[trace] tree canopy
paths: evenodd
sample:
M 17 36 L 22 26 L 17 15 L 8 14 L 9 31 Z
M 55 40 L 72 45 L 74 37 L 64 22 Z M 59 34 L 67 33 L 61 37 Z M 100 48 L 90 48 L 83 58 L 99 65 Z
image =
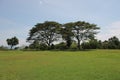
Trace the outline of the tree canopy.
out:
M 69 48 L 70 48 L 71 45 L 73 40 L 77 41 L 78 46 L 77 44 L 78 49 L 81 49 L 81 43 L 85 41 L 86 40 L 88 40 L 94 38 L 95 34 L 97 34 L 97 33 L 96 29 L 97 30 L 100 28 L 96 26 L 98 25 L 88 23 L 88 22 L 83 21 L 71 22 L 63 24 L 57 23 L 59 22 L 51 21 L 46 21 L 43 23 L 39 23 L 34 26 L 30 31 L 29 34 L 29 38 L 28 36 L 27 40 L 33 42 L 31 43 L 37 42 L 39 46 L 41 44 L 45 44 L 50 47 L 51 47 L 55 41 L 59 41 L 60 37 L 61 38 L 66 42 L 66 47 Z
M 58 40 L 60 36 L 59 35 L 60 24 L 56 22 L 52 21 L 47 21 L 43 23 L 39 23 L 35 25 L 36 26 L 31 29 L 29 34 L 30 34 L 27 40 L 30 41 L 35 41 L 36 40 L 40 42 L 38 43 L 43 43 L 49 46 L 50 47 L 53 43 L 53 42 Z
M 78 22 L 67 23 L 70 28 L 71 26 L 72 30 L 72 31 L 76 40 L 77 40 L 78 46 L 77 44 L 78 49 L 81 49 L 81 46 L 80 46 L 82 42 L 84 42 L 86 40 L 94 38 L 95 34 L 97 34 L 96 30 L 100 29 L 100 28 L 96 26 L 98 25 L 87 23 L 89 22 L 81 21 L 76 21 Z
M 17 45 L 18 43 L 19 45 L 19 41 L 17 37 L 13 37 L 11 38 L 6 40 L 8 45 L 10 45 L 12 50 L 13 46 Z
M 73 37 L 74 39 L 74 34 L 73 34 L 71 26 L 69 26 L 70 24 L 69 23 L 67 24 L 68 23 L 64 24 L 61 28 L 61 29 L 60 33 L 64 41 L 65 39 L 66 43 L 66 47 L 69 48 L 70 48 L 70 47 L 72 43 Z

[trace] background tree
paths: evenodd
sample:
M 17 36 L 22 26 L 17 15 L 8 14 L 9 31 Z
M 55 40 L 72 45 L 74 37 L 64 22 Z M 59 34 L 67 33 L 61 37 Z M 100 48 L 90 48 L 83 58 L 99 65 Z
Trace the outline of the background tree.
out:
M 83 21 L 77 21 L 79 22 L 75 22 L 71 24 L 71 25 L 73 29 L 72 30 L 76 39 L 78 43 L 77 47 L 79 48 L 77 49 L 81 49 L 81 46 L 80 46 L 82 42 L 84 42 L 86 40 L 94 38 L 94 35 L 98 33 L 94 30 L 96 30 L 100 28 L 96 26 L 98 25 L 88 23 Z
M 30 30 L 29 37 L 27 39 L 28 41 L 32 41 L 33 44 L 31 45 L 35 44 L 36 46 L 35 41 L 37 41 L 38 45 L 43 44 L 47 45 L 49 48 L 54 49 L 55 46 L 54 46 L 53 42 L 56 41 L 58 41 L 62 36 L 62 38 L 66 43 L 66 48 L 70 48 L 71 45 L 73 40 L 76 40 L 77 42 L 77 47 L 78 49 L 82 49 L 81 47 L 81 43 L 85 41 L 86 40 L 94 39 L 95 34 L 97 34 L 97 33 L 96 29 L 97 30 L 100 28 L 96 26 L 98 25 L 87 23 L 89 22 L 80 21 L 67 23 L 63 25 L 60 24 L 56 22 L 52 21 L 47 21 L 43 23 L 39 23 L 34 26 L 36 27 L 34 27 Z
M 114 36 L 108 39 L 108 48 L 111 49 L 119 49 L 120 47 L 120 43 L 119 39 L 115 36 Z
M 106 40 L 102 42 L 102 48 L 104 49 L 108 49 L 108 44 L 110 43 Z
M 104 49 L 120 49 L 120 43 L 119 39 L 115 36 L 114 36 L 110 38 L 109 39 L 99 43 L 101 48 Z
M 30 49 L 34 49 L 39 50 L 40 46 L 39 42 L 36 40 L 31 44 L 29 46 Z
M 98 40 L 96 39 L 92 39 L 87 42 L 83 42 L 81 45 L 83 49 L 95 49 L 100 48 L 100 44 Z
M 8 48 L 2 45 L 1 47 L 0 45 L 0 50 L 8 50 Z
M 35 40 L 39 41 L 39 43 L 41 43 L 45 44 L 50 47 L 52 47 L 50 46 L 54 43 L 53 42 L 58 40 L 60 36 L 59 35 L 60 24 L 56 22 L 52 21 L 47 21 L 43 23 L 37 23 L 39 24 L 35 25 L 36 26 L 31 29 L 29 35 L 30 33 L 30 35 L 27 40 L 30 41 L 35 42 L 33 41 L 37 41 Z
M 66 44 L 63 42 L 60 43 L 55 45 L 55 49 L 60 50 L 65 50 L 66 48 Z
M 6 40 L 8 45 L 12 46 L 11 47 L 12 50 L 13 46 L 17 45 L 18 43 L 19 45 L 19 41 L 17 37 L 14 37 Z
M 69 24 L 64 24 L 62 28 L 61 29 L 60 33 L 62 36 L 63 40 L 67 41 L 66 42 L 66 47 L 69 48 L 70 48 L 71 44 L 72 44 L 72 40 L 73 36 L 74 36 L 72 32 L 71 23 L 67 23 Z

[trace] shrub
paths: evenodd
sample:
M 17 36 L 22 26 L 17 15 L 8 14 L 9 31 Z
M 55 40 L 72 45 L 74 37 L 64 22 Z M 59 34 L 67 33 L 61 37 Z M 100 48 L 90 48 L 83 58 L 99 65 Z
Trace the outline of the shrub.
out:
M 63 42 L 60 43 L 55 45 L 55 49 L 63 50 L 67 49 L 66 44 Z

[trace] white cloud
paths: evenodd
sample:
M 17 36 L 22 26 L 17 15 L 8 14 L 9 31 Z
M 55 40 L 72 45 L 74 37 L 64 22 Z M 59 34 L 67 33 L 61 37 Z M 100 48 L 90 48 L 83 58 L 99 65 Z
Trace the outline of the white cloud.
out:
M 48 3 L 46 4 L 50 3 L 48 0 L 38 0 L 39 4 L 42 5 L 40 4 L 45 4 Z
M 118 22 L 114 22 L 103 28 L 101 28 L 103 29 L 99 31 L 101 31 L 97 36 L 98 39 L 102 40 L 106 40 L 111 37 L 116 36 L 120 39 L 120 21 L 116 21 Z
M 39 4 L 42 4 L 44 2 L 41 0 L 39 2 Z

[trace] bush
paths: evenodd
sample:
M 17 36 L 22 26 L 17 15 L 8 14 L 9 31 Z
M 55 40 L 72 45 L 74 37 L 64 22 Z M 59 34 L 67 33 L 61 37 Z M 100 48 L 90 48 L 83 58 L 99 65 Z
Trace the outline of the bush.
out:
M 63 42 L 60 43 L 55 45 L 55 49 L 62 50 L 63 50 L 67 49 L 66 44 Z
M 39 45 L 39 49 L 42 50 L 46 50 L 50 49 L 46 44 L 42 43 Z
M 77 43 L 75 42 L 73 42 L 70 48 L 72 50 L 77 50 L 78 48 L 77 47 Z
M 83 44 L 81 45 L 83 49 L 96 49 L 100 47 L 100 46 L 99 42 L 95 39 L 91 40 L 88 42 L 81 43 Z
M 0 50 L 8 50 L 8 48 L 3 46 L 0 46 Z

